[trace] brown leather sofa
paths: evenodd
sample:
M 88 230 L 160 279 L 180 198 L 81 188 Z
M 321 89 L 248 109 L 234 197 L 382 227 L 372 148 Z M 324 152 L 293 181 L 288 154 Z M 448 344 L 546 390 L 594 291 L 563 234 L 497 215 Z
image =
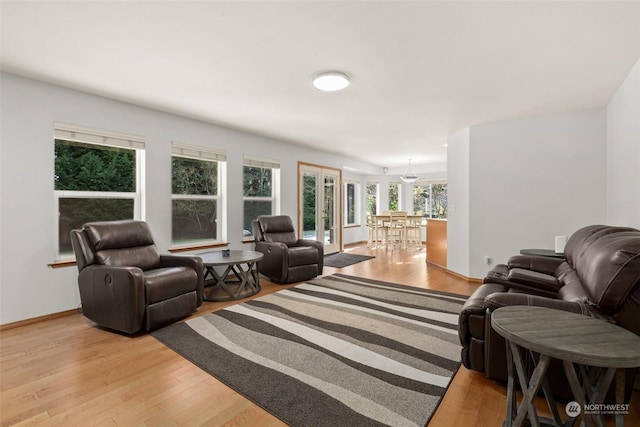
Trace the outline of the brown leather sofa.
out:
M 189 315 L 196 311 L 203 301 L 203 266 L 201 258 L 186 256 L 160 255 L 157 251 L 149 227 L 144 221 L 119 221 L 86 223 L 82 229 L 71 231 L 71 238 L 79 272 L 78 281 L 83 314 L 99 325 L 129 334 L 144 330 L 149 331 Z
M 576 231 L 567 242 L 564 253 L 566 259 L 560 259 L 532 256 L 515 256 L 510 258 L 506 264 L 497 265 L 486 277 L 483 284 L 472 294 L 465 304 L 459 318 L 459 336 L 462 347 L 462 360 L 465 367 L 484 373 L 489 378 L 506 381 L 507 375 L 505 340 L 490 327 L 490 314 L 499 307 L 510 305 L 528 305 L 543 306 L 582 314 L 606 320 L 640 335 L 640 230 L 631 228 L 600 225 L 591 225 Z M 559 398 L 572 396 L 559 362 L 550 367 L 551 386 Z M 627 370 L 626 397 L 630 396 L 635 370 Z M 533 363 L 529 360 L 530 369 Z
M 255 250 L 264 254 L 264 258 L 258 262 L 258 271 L 277 283 L 284 284 L 298 282 L 310 279 L 322 274 L 323 268 L 324 247 L 322 243 L 316 240 L 298 239 L 291 218 L 285 215 L 275 215 L 271 216 L 260 216 L 252 222 L 253 233 L 255 240 Z

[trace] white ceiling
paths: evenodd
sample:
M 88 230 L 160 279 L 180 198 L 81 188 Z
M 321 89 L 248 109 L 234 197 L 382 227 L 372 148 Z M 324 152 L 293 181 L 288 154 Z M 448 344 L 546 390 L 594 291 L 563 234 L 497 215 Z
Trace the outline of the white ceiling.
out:
M 382 166 L 393 167 L 405 165 L 409 157 L 417 165 L 446 161 L 446 135 L 469 126 L 536 115 L 605 106 L 640 56 L 640 1 L 586 1 L 311 1 L 1 1 L 1 67 L 5 71 L 137 104 L 326 150 Z M 321 93 L 311 86 L 311 76 L 320 70 L 340 69 L 352 76 L 352 85 L 340 93 Z

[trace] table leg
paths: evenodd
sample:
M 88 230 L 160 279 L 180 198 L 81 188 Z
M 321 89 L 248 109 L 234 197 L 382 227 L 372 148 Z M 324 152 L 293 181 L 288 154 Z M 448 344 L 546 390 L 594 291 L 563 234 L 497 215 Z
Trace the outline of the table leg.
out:
M 521 426 L 527 414 L 532 427 L 539 427 L 540 423 L 533 400 L 541 385 L 545 374 L 549 365 L 550 357 L 545 355 L 541 356 L 533 372 L 528 385 L 526 372 L 523 361 L 518 346 L 512 342 L 508 342 L 511 348 L 516 369 L 521 387 L 523 398 L 518 408 L 516 418 L 512 424 L 516 427 Z
M 550 410 L 553 416 L 553 419 L 556 425 L 560 426 L 564 424 L 563 423 L 557 408 L 556 401 L 547 378 L 545 374 L 542 380 L 542 386 L 547 403 Z M 539 362 L 539 356 L 536 352 L 530 351 L 531 358 L 537 365 Z
M 624 401 L 625 381 L 625 369 L 617 369 L 615 381 L 616 381 L 615 390 L 615 403 L 620 403 L 621 405 Z M 616 419 L 616 427 L 622 427 L 624 424 L 624 415 L 621 413 L 617 413 L 615 417 Z
M 503 427 L 512 427 L 513 424 L 514 414 L 516 410 L 515 386 L 514 373 L 513 359 L 511 347 L 508 343 L 506 346 L 507 372 L 508 372 L 507 387 L 507 395 L 506 414 L 506 418 Z
M 204 299 L 208 301 L 227 301 L 247 297 L 258 293 L 261 289 L 259 281 L 259 274 L 256 267 L 256 262 L 247 262 L 247 270 L 243 269 L 241 263 L 228 265 L 222 274 L 218 274 L 214 267 L 205 267 L 205 281 L 210 277 L 215 281 L 211 286 L 206 286 L 205 289 L 211 288 L 210 296 Z M 211 296 L 217 287 L 220 289 L 228 296 L 218 297 Z M 237 286 L 235 294 L 229 285 Z M 250 292 L 245 292 L 246 287 L 250 288 Z M 230 281 L 229 278 L 235 278 L 235 280 Z
M 587 399 L 584 390 L 589 390 L 591 386 L 587 385 L 583 386 L 578 379 L 573 362 L 563 361 L 566 375 L 575 399 L 582 408 L 587 407 Z M 602 372 L 598 378 L 592 394 L 589 397 L 589 404 L 598 404 L 603 402 L 616 371 L 616 368 L 608 368 Z M 600 426 L 604 426 L 604 421 L 602 415 L 582 412 L 583 423 L 590 427 Z M 584 380 L 589 381 L 588 375 Z
M 510 367 L 509 382 L 509 388 L 507 392 L 507 418 L 504 425 L 520 427 L 527 416 L 532 427 L 540 427 L 540 420 L 533 400 L 544 381 L 544 376 L 551 360 L 549 356 L 542 355 L 538 361 L 529 381 L 527 381 L 528 376 L 525 369 L 520 350 L 516 344 L 508 341 L 508 345 L 507 360 L 511 359 L 512 363 L 507 362 Z M 522 400 L 517 410 L 515 419 L 513 419 L 513 408 L 515 405 L 515 388 L 513 370 L 513 366 L 515 368 L 522 393 Z

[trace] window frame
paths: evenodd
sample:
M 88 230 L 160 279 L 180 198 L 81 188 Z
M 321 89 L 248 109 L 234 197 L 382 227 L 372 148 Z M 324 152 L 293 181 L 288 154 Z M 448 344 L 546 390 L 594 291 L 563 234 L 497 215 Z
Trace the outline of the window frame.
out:
M 414 188 L 417 186 L 428 187 L 429 194 L 428 198 L 429 202 L 429 206 L 423 210 L 423 218 L 439 218 L 434 216 L 433 215 L 433 185 L 447 184 L 447 179 L 433 179 L 431 180 L 424 180 L 413 182 L 411 188 L 412 200 L 414 213 L 416 209 L 415 202 Z
M 242 223 L 244 232 L 245 214 L 245 202 L 250 201 L 271 202 L 271 215 L 280 215 L 280 162 L 276 160 L 262 158 L 248 155 L 244 155 L 242 169 L 242 202 L 243 212 Z M 271 170 L 271 196 L 244 196 L 244 176 L 246 167 L 269 169 Z M 252 234 L 246 236 L 242 236 L 242 241 L 253 241 L 254 237 L 251 230 L 247 230 Z
M 53 136 L 54 148 L 57 140 L 74 142 L 101 147 L 108 147 L 133 150 L 135 154 L 135 177 L 136 181 L 135 192 L 84 191 L 78 190 L 56 190 L 54 185 L 53 196 L 54 212 L 54 261 L 59 262 L 71 261 L 75 259 L 75 253 L 60 253 L 60 199 L 129 199 L 134 201 L 133 220 L 145 220 L 146 214 L 144 192 L 145 194 L 145 184 L 144 180 L 145 174 L 145 141 L 144 137 L 105 130 L 85 127 L 61 122 L 54 122 Z
M 402 210 L 401 207 L 403 206 L 402 181 L 390 180 L 388 183 L 387 193 L 388 197 L 388 201 L 387 204 L 388 210 L 394 211 L 395 210 Z M 391 190 L 392 186 L 397 186 L 397 205 L 395 209 L 391 205 Z
M 375 215 L 380 213 L 380 182 L 377 180 L 367 180 L 365 183 L 365 190 L 366 194 L 365 201 L 365 209 L 367 209 L 367 214 Z M 375 196 L 374 194 L 375 202 L 375 212 L 368 212 L 369 205 L 368 201 L 369 193 L 369 186 L 375 185 Z
M 171 190 L 171 202 L 175 200 L 208 200 L 216 202 L 216 234 L 217 238 L 205 239 L 197 239 L 180 242 L 174 241 L 173 228 L 174 212 L 172 203 L 171 208 L 171 250 L 177 250 L 194 247 L 221 244 L 227 242 L 226 223 L 226 197 L 224 197 L 226 190 L 226 152 L 201 146 L 172 141 L 171 164 L 173 163 L 173 158 L 177 157 L 206 162 L 217 162 L 217 194 L 213 195 L 179 194 L 175 194 Z M 171 170 L 171 185 L 173 189 L 173 170 Z
M 343 213 L 344 223 L 343 227 L 358 226 L 361 224 L 361 210 L 360 203 L 361 205 L 360 188 L 360 181 L 351 179 L 345 179 L 343 183 L 343 192 L 344 196 L 343 205 L 344 212 Z M 351 184 L 354 188 L 354 194 L 353 207 L 354 221 L 349 223 L 349 214 L 348 188 Z

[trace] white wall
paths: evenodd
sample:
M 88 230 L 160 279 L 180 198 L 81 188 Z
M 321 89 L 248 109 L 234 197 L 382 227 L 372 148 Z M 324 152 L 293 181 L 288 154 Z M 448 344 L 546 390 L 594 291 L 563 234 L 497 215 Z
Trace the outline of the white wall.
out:
M 447 240 L 447 268 L 469 278 L 469 202 L 470 198 L 469 191 L 470 187 L 469 166 L 469 129 L 467 128 L 453 134 L 448 137 L 447 157 L 449 164 L 447 169 L 448 199 Z
M 227 195 L 228 238 L 231 248 L 242 249 L 242 160 L 245 153 L 281 161 L 281 213 L 297 218 L 297 162 L 301 161 L 340 168 L 347 166 L 368 175 L 382 174 L 381 168 L 354 160 L 218 126 L 22 78 L 1 72 L 0 149 L 0 324 L 7 323 L 71 309 L 80 306 L 76 268 L 50 268 L 46 265 L 54 261 L 54 233 L 56 225 L 53 204 L 53 121 L 59 121 L 95 128 L 144 136 L 146 140 L 146 197 L 147 217 L 160 251 L 164 252 L 169 248 L 171 240 L 171 162 L 171 140 L 226 150 L 228 178 Z
M 469 129 L 469 142 L 468 261 L 456 258 L 465 256 L 464 245 L 465 212 L 460 212 L 465 194 L 464 172 L 456 173 L 456 162 L 466 162 L 464 148 L 457 149 L 453 143 L 449 145 L 448 169 L 450 173 L 448 187 L 455 200 L 457 214 L 450 215 L 449 232 L 455 237 L 449 246 L 448 264 L 452 270 L 469 277 L 482 278 L 493 265 L 484 265 L 484 256 L 490 256 L 495 264 L 503 262 L 523 248 L 553 248 L 555 235 L 570 235 L 577 229 L 585 225 L 606 222 L 606 113 L 603 108 L 476 126 Z
M 613 225 L 622 225 L 640 228 L 640 60 L 639 60 L 616 93 L 607 107 L 607 223 Z

